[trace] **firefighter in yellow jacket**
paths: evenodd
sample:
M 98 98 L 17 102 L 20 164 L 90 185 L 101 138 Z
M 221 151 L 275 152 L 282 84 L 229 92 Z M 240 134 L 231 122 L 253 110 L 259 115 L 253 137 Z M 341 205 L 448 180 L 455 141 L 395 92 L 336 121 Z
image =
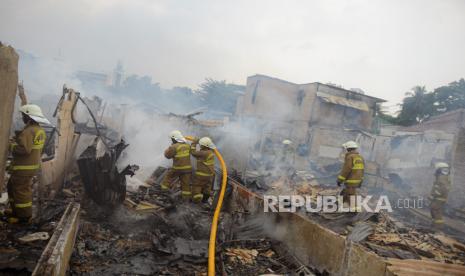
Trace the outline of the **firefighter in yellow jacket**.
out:
M 344 164 L 340 173 L 338 177 L 337 182 L 338 186 L 345 185 L 345 186 L 341 193 L 344 203 L 350 203 L 350 197 L 357 195 L 356 189 L 359 188 L 363 180 L 364 174 L 364 161 L 362 157 L 358 151 L 358 144 L 353 141 L 349 141 L 345 143 L 344 142 L 343 147 L 346 151 Z
M 163 180 L 161 184 L 161 189 L 164 191 L 168 191 L 172 186 L 175 181 L 178 180 L 181 182 L 181 194 L 183 199 L 187 200 L 191 198 L 190 180 L 191 180 L 192 168 L 190 158 L 190 146 L 180 131 L 176 130 L 170 133 L 172 144 L 165 150 L 164 155 L 167 159 L 173 159 L 173 166 L 168 171 Z
M 195 139 L 191 146 L 191 155 L 197 158 L 196 169 L 192 186 L 192 195 L 193 201 L 197 203 L 201 201 L 205 203 L 208 199 L 210 197 L 211 189 L 215 175 L 214 165 L 215 163 L 215 158 L 214 150 L 216 147 L 212 141 L 209 137 L 204 137 L 200 139 Z M 201 145 L 200 146 L 200 150 L 197 150 L 197 144 Z
M 450 188 L 451 188 L 450 173 L 449 165 L 446 163 L 440 162 L 435 165 L 435 180 L 431 191 L 430 200 L 431 200 L 430 209 L 433 225 L 436 227 L 440 227 L 444 223 L 443 218 L 443 212 L 444 206 L 447 200 Z
M 23 105 L 20 109 L 23 121 L 25 125 L 24 129 L 15 136 L 10 144 L 10 148 L 13 158 L 11 165 L 9 168 L 10 174 L 10 178 L 7 185 L 7 189 L 11 211 L 11 215 L 8 219 L 8 223 L 25 223 L 29 222 L 32 216 L 32 181 L 34 176 L 36 176 L 40 169 L 41 157 L 46 137 L 45 131 L 38 123 L 50 124 L 43 114 L 39 106 L 31 104 L 27 105 Z

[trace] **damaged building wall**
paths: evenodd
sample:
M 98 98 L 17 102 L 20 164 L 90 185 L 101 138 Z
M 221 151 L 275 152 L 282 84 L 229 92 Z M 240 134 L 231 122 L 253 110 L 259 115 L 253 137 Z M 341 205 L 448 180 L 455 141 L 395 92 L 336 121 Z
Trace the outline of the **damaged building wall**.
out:
M 384 100 L 361 94 L 351 91 L 336 87 L 319 83 L 311 83 L 303 86 L 309 86 L 316 97 L 312 112 L 312 125 L 321 125 L 337 127 L 353 128 L 370 131 L 374 128 L 373 122 L 377 103 L 384 102 Z
M 57 108 L 57 127 L 58 139 L 55 140 L 55 154 L 52 160 L 43 161 L 42 166 L 42 172 L 40 182 L 44 193 L 49 194 L 52 198 L 62 187 L 63 183 L 72 163 L 75 159 L 74 153 L 81 134 L 75 133 L 75 126 L 73 120 L 73 114 L 75 105 L 77 101 L 77 96 L 75 91 L 65 87 L 63 90 L 63 96 Z
M 352 133 L 352 130 L 361 131 L 373 131 L 376 104 L 383 100 L 340 88 L 319 83 L 310 83 L 301 85 L 262 75 L 255 75 L 247 79 L 246 93 L 238 106 L 236 114 L 241 123 L 257 133 L 257 140 L 249 141 L 250 152 L 261 152 L 266 151 L 267 144 L 271 144 L 278 148 L 283 138 L 292 140 L 295 153 L 293 158 L 296 169 L 303 170 L 308 169 L 311 161 L 328 164 L 336 162 L 341 151 L 341 144 L 349 140 L 356 140 L 362 143 L 362 149 L 370 154 L 374 143 L 371 138 L 367 141 L 363 141 L 365 135 L 358 133 Z
M 374 159 L 381 169 L 381 174 L 386 177 L 390 177 L 393 182 L 405 195 L 409 194 L 422 196 L 426 198 L 429 195 L 434 178 L 434 163 L 441 161 L 445 161 L 450 163 L 453 157 L 455 139 L 454 135 L 440 131 L 413 132 L 399 131 L 398 133 L 390 131 L 386 132 L 382 131 L 380 135 L 376 136 L 376 140 L 373 151 Z M 456 196 L 451 195 L 451 198 Z
M 0 173 L 0 192 L 3 191 L 4 181 L 4 174 L 3 172 L 6 166 L 11 125 L 18 82 L 18 62 L 19 56 L 12 47 L 2 45 L 0 41 L 0 99 L 1 97 L 0 106 L 0 125 L 2 126 L 0 130 L 0 169 L 3 173 Z
M 266 76 L 260 75 L 254 75 L 247 79 L 246 92 L 243 101 L 238 107 L 236 114 L 239 116 L 250 117 L 273 120 L 290 121 L 294 124 L 301 121 L 307 122 L 308 126 L 315 125 L 320 125 L 338 127 L 351 127 L 366 130 L 371 130 L 373 126 L 373 120 L 375 113 L 377 103 L 384 102 L 384 100 L 362 94 L 352 91 L 332 86 L 319 83 L 297 84 Z
M 373 135 L 363 131 L 344 129 L 339 129 L 319 127 L 313 128 L 308 159 L 313 166 L 317 165 L 317 169 L 329 174 L 337 172 L 342 162 L 342 151 L 340 145 L 345 141 L 354 139 L 360 146 L 360 152 L 365 159 L 367 177 L 364 185 L 371 186 L 387 185 L 386 179 L 391 178 L 391 184 L 395 185 L 406 195 L 416 195 L 425 197 L 429 195 L 434 178 L 434 163 L 441 161 L 445 161 L 452 164 L 452 181 L 453 185 L 449 202 L 455 205 L 462 204 L 460 199 L 465 195 L 465 189 L 461 183 L 457 183 L 457 179 L 463 179 L 462 173 L 465 168 L 465 153 L 465 131 L 457 134 L 452 134 L 441 131 L 410 132 L 406 131 L 384 131 L 379 135 Z M 305 157 L 301 162 L 305 162 Z
M 465 175 L 465 131 L 463 125 L 464 110 L 455 111 L 431 118 L 419 125 L 407 128 L 394 129 L 383 129 L 381 135 L 374 135 L 375 125 L 376 105 L 384 100 L 329 85 L 319 83 L 297 84 L 262 75 L 248 77 L 245 95 L 238 106 L 236 113 L 240 123 L 257 133 L 257 139 L 248 141 L 248 153 L 259 152 L 263 155 L 269 143 L 278 149 L 283 139 L 291 139 L 295 148 L 294 161 L 295 169 L 304 170 L 311 168 L 320 170 L 322 174 L 332 174 L 339 170 L 341 163 L 341 144 L 348 140 L 354 140 L 360 144 L 360 150 L 367 163 L 367 167 L 375 177 L 381 176 L 384 180 L 391 176 L 400 177 L 404 182 L 400 184 L 404 192 L 425 196 L 429 194 L 433 177 L 431 169 L 435 162 L 446 161 L 453 164 L 452 176 L 453 186 L 450 201 L 457 202 L 460 197 L 465 195 L 464 187 L 455 183 L 457 179 L 463 179 Z M 239 162 L 246 165 L 249 160 L 243 160 Z M 427 130 L 437 130 L 442 132 L 432 132 Z M 370 179 L 369 183 L 379 183 Z
M 451 194 L 451 202 L 456 205 L 464 207 L 463 198 L 465 198 L 465 185 L 463 184 L 463 180 L 465 177 L 465 128 L 462 127 L 456 135 L 455 140 L 452 159 L 452 187 L 450 192 Z
M 446 133 L 448 135 L 453 137 L 450 148 L 450 152 L 448 158 L 442 160 L 450 163 L 452 168 L 451 174 L 452 176 L 452 186 L 448 202 L 455 206 L 463 206 L 462 200 L 465 195 L 465 187 L 461 180 L 465 178 L 465 124 L 464 120 L 465 114 L 465 109 L 459 109 L 429 118 L 428 120 L 416 125 L 408 127 L 399 128 L 399 131 L 410 131 L 423 132 L 440 131 Z M 439 155 L 437 159 L 441 158 Z M 430 182 L 428 185 L 432 185 Z
M 342 149 L 341 145 L 348 140 L 355 140 L 360 146 L 360 151 L 366 160 L 372 161 L 372 151 L 375 139 L 375 137 L 367 133 L 357 130 L 341 129 L 318 127 L 312 128 L 312 138 L 310 146 L 310 158 L 315 159 L 330 159 L 328 160 L 340 159 L 342 153 Z

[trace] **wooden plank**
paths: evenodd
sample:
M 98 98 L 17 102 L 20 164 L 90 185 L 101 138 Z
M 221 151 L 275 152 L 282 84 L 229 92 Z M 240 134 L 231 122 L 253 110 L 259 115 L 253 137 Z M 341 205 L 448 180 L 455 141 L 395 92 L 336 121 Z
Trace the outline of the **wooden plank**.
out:
M 11 126 L 18 81 L 18 64 L 19 56 L 11 46 L 5 46 L 0 43 L 0 118 L 0 172 L 0 192 L 4 191 L 4 171 L 6 166 Z
M 461 276 L 465 275 L 465 266 L 456 264 L 450 264 L 431 261 L 421 260 L 410 260 L 388 259 L 387 262 L 389 265 L 387 269 L 395 275 L 403 276 L 412 275 L 423 275 L 440 276 L 444 275 L 457 276 Z
M 73 203 L 69 203 L 55 231 L 40 258 L 32 274 L 38 276 L 46 275 L 49 276 L 60 276 L 65 275 L 68 268 L 70 258 L 72 253 L 78 230 L 79 222 L 80 204 L 72 202 Z

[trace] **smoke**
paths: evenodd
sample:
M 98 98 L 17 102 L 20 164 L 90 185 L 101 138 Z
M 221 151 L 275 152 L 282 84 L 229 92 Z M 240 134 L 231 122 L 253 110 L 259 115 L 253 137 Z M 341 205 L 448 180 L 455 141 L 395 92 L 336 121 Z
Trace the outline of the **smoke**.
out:
M 132 109 L 127 112 L 125 120 L 124 138 L 130 145 L 126 152 L 127 154 L 125 162 L 136 164 L 139 164 L 146 173 L 150 172 L 158 166 L 166 166 L 170 164 L 169 160 L 166 159 L 163 154 L 166 148 L 171 145 L 171 140 L 169 137 L 169 133 L 173 130 L 178 129 L 187 134 L 187 126 L 180 121 L 173 121 L 166 117 L 154 114 L 149 114 L 136 109 Z

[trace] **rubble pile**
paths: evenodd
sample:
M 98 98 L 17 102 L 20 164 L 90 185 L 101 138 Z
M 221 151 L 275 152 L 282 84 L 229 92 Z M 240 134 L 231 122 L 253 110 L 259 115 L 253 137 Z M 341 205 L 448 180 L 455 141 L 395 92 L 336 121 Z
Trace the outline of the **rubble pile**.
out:
M 133 193 L 128 192 L 125 204 L 113 209 L 102 209 L 90 201 L 84 204 L 84 210 L 81 214 L 81 227 L 70 263 L 71 275 L 131 274 L 144 275 L 162 274 L 171 275 L 193 275 L 206 272 L 209 225 L 209 216 L 201 207 L 197 208 L 189 203 L 175 205 L 173 197 L 160 191 L 158 186 L 146 186 Z
M 36 218 L 36 223 L 27 226 L 19 225 L 12 225 L 4 222 L 0 222 L 0 275 L 29 275 L 34 269 L 41 255 L 54 231 L 57 224 L 66 207 L 66 202 L 59 200 L 48 200 L 41 203 L 43 209 L 38 218 Z
M 444 263 L 465 264 L 465 244 L 458 241 L 441 233 L 435 233 L 431 231 L 421 230 L 403 226 L 403 224 L 395 221 L 390 217 L 383 215 L 380 220 L 373 228 L 373 234 L 369 235 L 362 244 L 375 252 L 379 255 L 385 257 L 405 259 L 430 259 Z
M 413 217 L 407 208 L 394 214 L 378 213 L 308 213 L 303 210 L 299 211 L 312 220 L 337 233 L 348 237 L 349 240 L 360 243 L 368 249 L 383 257 L 402 259 L 428 259 L 448 263 L 465 265 L 465 245 L 460 241 L 461 237 L 458 233 L 446 228 L 439 232 L 430 228 L 430 221 L 417 217 Z M 256 192 L 262 194 L 291 194 L 309 196 L 315 200 L 317 196 L 338 195 L 340 191 L 337 187 L 326 185 L 326 179 L 315 179 L 309 174 L 300 173 L 290 177 L 277 177 L 248 174 L 248 178 L 241 182 L 250 187 Z M 365 195 L 366 189 L 361 189 L 360 193 Z M 234 179 L 241 179 L 238 175 Z
M 166 171 L 159 167 L 146 182 L 135 190 L 128 189 L 124 204 L 116 208 L 105 209 L 89 199 L 83 198 L 82 203 L 80 230 L 70 264 L 70 275 L 134 274 L 141 275 L 207 275 L 208 243 L 210 231 L 212 208 L 210 204 L 200 205 L 180 202 L 180 191 L 162 192 L 159 183 Z M 217 268 L 221 269 L 229 275 L 254 275 L 268 273 L 295 273 L 301 267 L 295 259 L 281 249 L 277 250 L 277 243 L 266 239 L 244 240 L 228 240 L 225 233 L 231 231 L 229 215 L 225 213 L 219 226 L 218 245 L 219 251 L 217 261 Z M 67 190 L 82 189 L 76 186 Z
M 89 196 L 99 205 L 118 205 L 124 201 L 126 193 L 126 175 L 133 176 L 135 172 L 139 167 L 136 165 L 128 165 L 123 170 L 118 171 L 117 165 L 118 159 L 121 155 L 123 151 L 128 145 L 122 140 L 117 144 L 110 146 L 105 142 L 103 138 L 97 137 L 92 145 L 88 146 L 86 150 L 82 153 L 77 161 L 84 186 Z
M 313 271 L 299 263 L 295 258 L 284 251 L 282 245 L 278 242 L 267 239 L 256 239 L 254 240 L 237 240 L 225 242 L 221 245 L 222 251 L 220 257 L 223 274 L 230 275 L 260 275 L 264 274 L 283 275 L 316 275 Z

